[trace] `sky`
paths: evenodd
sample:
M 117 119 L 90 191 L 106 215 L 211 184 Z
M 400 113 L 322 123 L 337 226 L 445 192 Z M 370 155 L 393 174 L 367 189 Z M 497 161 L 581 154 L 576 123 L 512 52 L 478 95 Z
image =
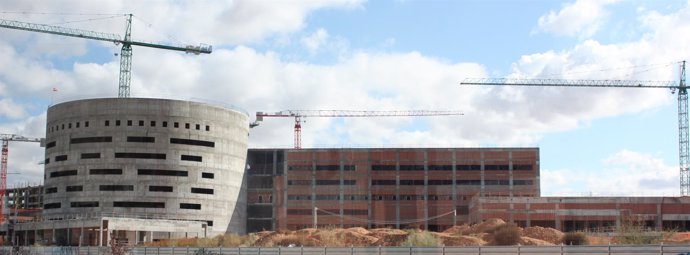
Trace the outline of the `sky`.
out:
M 316 0 L 294 1 L 281 0 L 119 1 L 60 0 L 46 1 L 1 0 L 0 19 L 55 25 L 124 35 L 126 13 L 133 13 L 132 39 L 178 45 L 212 44 L 214 53 L 201 55 L 133 46 L 131 97 L 166 98 L 217 103 L 247 112 L 253 121 L 255 112 L 274 112 L 284 110 L 435 110 L 464 112 L 464 116 L 411 118 L 308 118 L 302 126 L 302 146 L 306 148 L 391 147 L 538 147 L 540 151 L 541 189 L 544 196 L 679 196 L 677 96 L 666 89 L 647 89 L 460 86 L 463 79 L 482 77 L 503 78 L 607 79 L 679 81 L 679 62 L 690 58 L 690 1 L 592 0 L 468 0 L 448 1 L 379 0 Z M 117 96 L 120 48 L 112 43 L 0 28 L 0 132 L 35 137 L 45 137 L 46 110 L 50 105 L 75 99 Z M 42 183 L 44 150 L 36 144 L 15 142 L 10 145 L 8 187 Z M 292 148 L 294 118 L 267 118 L 250 132 L 250 148 Z

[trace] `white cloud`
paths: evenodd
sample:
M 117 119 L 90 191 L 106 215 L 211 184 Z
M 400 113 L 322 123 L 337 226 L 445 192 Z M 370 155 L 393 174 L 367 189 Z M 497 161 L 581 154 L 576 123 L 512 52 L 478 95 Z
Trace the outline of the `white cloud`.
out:
M 0 116 L 8 117 L 14 119 L 18 118 L 25 117 L 26 113 L 26 112 L 23 105 L 19 104 L 18 104 L 11 99 L 7 98 L 3 98 L 5 99 L 0 99 Z
M 308 36 L 306 36 L 301 39 L 301 43 L 307 48 L 307 50 L 313 54 L 317 52 L 327 41 L 329 37 L 328 33 L 325 29 L 321 28 L 320 28 L 312 34 Z
M 584 195 L 599 196 L 677 196 L 679 192 L 679 167 L 668 165 L 663 160 L 652 155 L 628 150 L 622 150 L 602 160 L 605 168 L 592 171 L 587 171 L 583 169 L 563 169 L 557 170 L 543 169 L 541 177 L 542 191 L 547 191 L 543 195 L 552 196 L 580 196 Z
M 600 26 L 602 21 L 607 17 L 608 13 L 604 8 L 605 5 L 612 4 L 620 0 L 578 0 L 573 3 L 564 5 L 558 12 L 552 11 L 545 15 L 541 16 L 538 20 L 538 25 L 536 29 L 543 32 L 552 33 L 561 36 L 571 36 L 588 37 L 596 33 Z

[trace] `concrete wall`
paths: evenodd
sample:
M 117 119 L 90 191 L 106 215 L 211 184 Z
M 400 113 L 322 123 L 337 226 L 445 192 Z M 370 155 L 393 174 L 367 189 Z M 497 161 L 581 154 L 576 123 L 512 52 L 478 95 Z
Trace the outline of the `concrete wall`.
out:
M 136 218 L 140 217 L 208 221 L 212 227 L 212 233 L 234 232 L 243 234 L 246 230 L 246 190 L 244 176 L 248 134 L 248 116 L 240 111 L 194 102 L 160 99 L 118 98 L 80 100 L 58 104 L 49 108 L 47 117 L 44 216 L 51 219 L 68 218 L 72 215 L 85 213 L 127 215 Z

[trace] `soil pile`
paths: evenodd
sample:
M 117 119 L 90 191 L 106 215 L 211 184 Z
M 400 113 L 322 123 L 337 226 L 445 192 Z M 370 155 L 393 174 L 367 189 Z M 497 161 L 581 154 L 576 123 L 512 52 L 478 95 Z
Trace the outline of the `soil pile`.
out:
M 554 244 L 560 243 L 564 235 L 564 233 L 558 230 L 551 228 L 545 228 L 536 226 L 538 227 L 530 227 L 524 228 L 522 232 L 522 236 L 545 241 Z

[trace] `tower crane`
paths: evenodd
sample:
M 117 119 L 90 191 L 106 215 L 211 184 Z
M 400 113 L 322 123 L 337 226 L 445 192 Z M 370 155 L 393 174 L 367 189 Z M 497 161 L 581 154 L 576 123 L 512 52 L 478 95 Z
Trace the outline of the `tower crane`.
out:
M 36 142 L 40 143 L 41 147 L 45 146 L 45 138 L 31 138 L 13 134 L 0 134 L 0 140 L 2 140 L 2 153 L 0 163 L 0 224 L 4 222 L 5 218 L 4 211 L 6 197 L 7 177 L 7 166 L 9 150 L 9 141 L 28 142 Z
M 117 45 L 122 44 L 120 56 L 120 69 L 118 93 L 118 97 L 125 98 L 130 97 L 131 70 L 132 54 L 132 46 L 139 46 L 177 51 L 181 51 L 198 55 L 202 53 L 209 54 L 212 52 L 212 46 L 200 44 L 199 46 L 189 45 L 183 46 L 177 45 L 150 43 L 152 42 L 134 41 L 131 38 L 131 26 L 132 14 L 127 14 L 126 28 L 124 39 L 118 34 L 105 33 L 92 31 L 55 26 L 0 19 L 0 27 L 11 29 L 21 30 L 58 35 L 81 38 L 104 41 L 112 42 Z
M 499 78 L 473 78 L 467 79 L 460 83 L 462 85 L 484 85 L 507 86 L 547 86 L 566 87 L 629 88 L 661 88 L 670 89 L 672 93 L 678 92 L 678 118 L 679 140 L 679 157 L 680 179 L 680 196 L 686 196 L 690 195 L 690 176 L 689 172 L 690 162 L 689 119 L 688 118 L 688 93 L 685 81 L 685 60 L 680 63 L 680 75 L 679 82 L 669 81 L 645 81 L 623 80 L 574 80 L 552 79 L 521 79 Z
M 399 111 L 376 111 L 354 110 L 285 110 L 273 113 L 259 112 L 256 113 L 256 121 L 250 124 L 250 127 L 258 126 L 260 121 L 263 121 L 263 117 L 292 117 L 295 119 L 294 132 L 294 148 L 299 149 L 301 148 L 301 124 L 306 117 L 392 117 L 423 116 L 440 116 L 463 115 L 463 113 L 455 111 L 435 111 L 421 110 Z

